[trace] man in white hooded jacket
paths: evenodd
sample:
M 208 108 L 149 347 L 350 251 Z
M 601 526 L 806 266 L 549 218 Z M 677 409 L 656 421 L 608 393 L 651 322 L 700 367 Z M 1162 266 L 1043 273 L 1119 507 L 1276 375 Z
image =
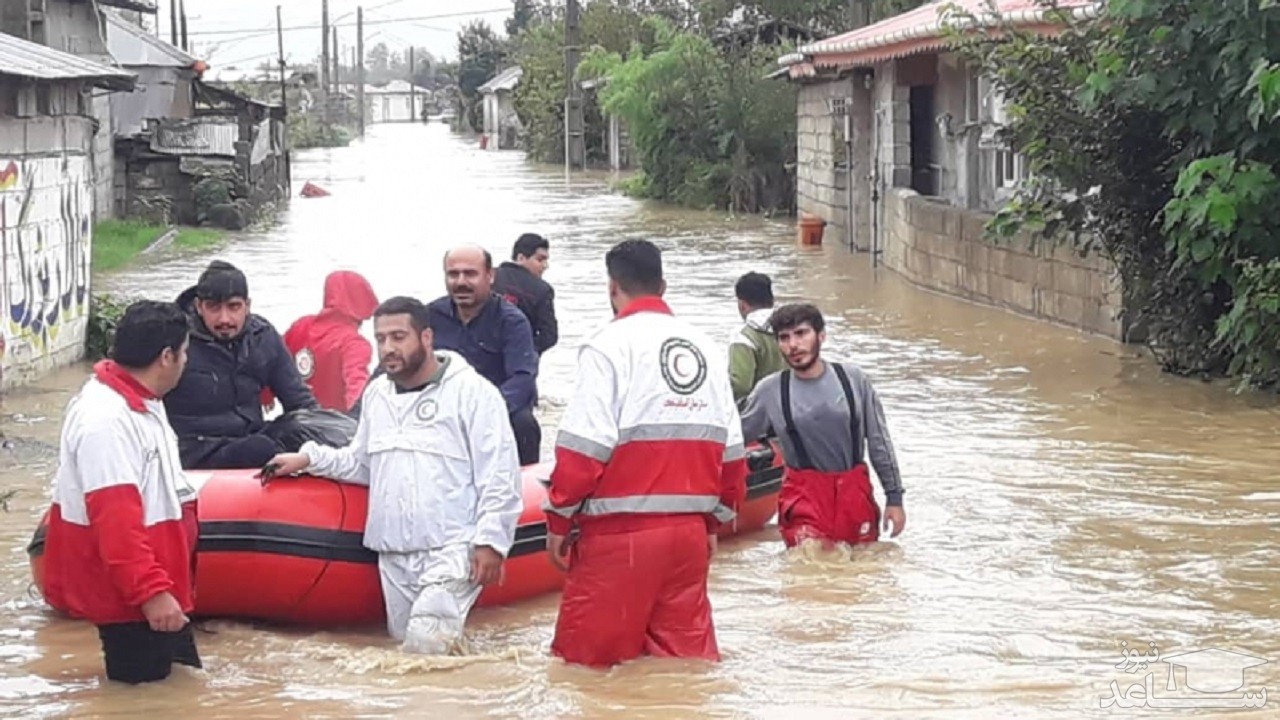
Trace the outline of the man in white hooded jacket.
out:
M 398 297 L 385 301 L 375 312 L 375 336 L 385 374 L 371 380 L 364 391 L 358 428 L 352 443 L 340 449 L 307 442 L 298 453 L 275 456 L 267 475 L 286 475 L 301 472 L 369 486 L 371 495 L 363 544 L 377 552 L 389 632 L 408 652 L 447 654 L 461 638 L 466 618 L 485 585 L 497 581 L 523 509 L 521 475 L 515 440 L 501 393 L 456 353 L 434 350 L 427 308 L 414 298 Z

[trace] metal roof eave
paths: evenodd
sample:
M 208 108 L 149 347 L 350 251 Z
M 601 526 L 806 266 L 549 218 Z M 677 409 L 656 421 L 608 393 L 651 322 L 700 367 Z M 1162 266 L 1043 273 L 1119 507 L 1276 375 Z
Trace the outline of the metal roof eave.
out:
M 853 53 L 920 39 L 941 38 L 948 29 L 961 30 L 990 27 L 1004 22 L 1016 25 L 1031 25 L 1045 22 L 1054 9 L 1034 8 L 999 14 L 984 13 L 978 16 L 975 21 L 968 18 L 940 18 L 934 21 L 883 35 L 872 35 L 856 40 L 840 42 L 822 41 L 801 47 L 797 54 L 808 57 L 821 55 Z M 1102 6 L 1099 2 L 1087 5 L 1070 8 L 1060 8 L 1056 11 L 1067 11 L 1073 19 L 1088 19 L 1101 14 Z

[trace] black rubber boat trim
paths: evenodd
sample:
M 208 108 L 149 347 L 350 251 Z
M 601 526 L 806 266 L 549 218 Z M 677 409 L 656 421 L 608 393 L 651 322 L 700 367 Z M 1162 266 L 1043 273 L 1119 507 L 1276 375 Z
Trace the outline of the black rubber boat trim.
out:
M 377 562 L 377 554 L 363 546 L 363 532 L 323 529 L 278 522 L 238 521 L 209 521 L 200 523 L 199 552 L 255 552 L 351 563 L 373 564 Z M 547 531 L 545 523 L 518 526 L 509 559 L 545 551 Z M 782 482 L 782 467 L 751 474 L 748 480 L 747 499 L 752 500 L 778 491 Z M 47 528 L 40 526 L 26 550 L 31 557 L 42 556 Z

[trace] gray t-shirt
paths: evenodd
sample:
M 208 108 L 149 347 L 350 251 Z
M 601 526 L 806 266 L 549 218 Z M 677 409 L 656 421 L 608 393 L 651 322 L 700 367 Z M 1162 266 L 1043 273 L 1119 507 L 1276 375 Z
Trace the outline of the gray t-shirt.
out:
M 864 456 L 864 447 L 885 491 L 887 505 L 901 505 L 903 490 L 894 450 L 878 395 L 863 372 L 856 366 L 846 363 L 841 364 L 848 375 L 855 403 L 854 411 L 859 419 L 857 438 L 853 434 L 849 409 L 838 376 L 827 362 L 824 371 L 817 379 L 802 379 L 793 373 L 791 379 L 791 403 L 794 423 L 815 470 L 827 472 L 842 472 L 852 469 Z M 762 380 L 747 399 L 741 414 L 745 439 L 749 441 L 765 437 L 776 437 L 781 445 L 787 466 L 797 467 L 799 463 L 796 450 L 787 434 L 781 399 L 781 373 L 775 373 Z

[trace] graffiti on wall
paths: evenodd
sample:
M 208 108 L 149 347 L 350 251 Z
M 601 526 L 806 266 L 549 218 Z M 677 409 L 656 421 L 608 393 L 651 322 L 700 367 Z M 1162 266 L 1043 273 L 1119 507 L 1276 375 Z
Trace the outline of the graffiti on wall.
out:
M 0 158 L 0 239 L 3 285 L 0 307 L 3 311 L 4 366 L 8 369 L 14 356 L 20 354 L 22 362 L 35 361 L 82 340 L 65 331 L 69 321 L 87 317 L 89 300 L 92 193 L 90 158 L 73 156 L 18 159 Z

